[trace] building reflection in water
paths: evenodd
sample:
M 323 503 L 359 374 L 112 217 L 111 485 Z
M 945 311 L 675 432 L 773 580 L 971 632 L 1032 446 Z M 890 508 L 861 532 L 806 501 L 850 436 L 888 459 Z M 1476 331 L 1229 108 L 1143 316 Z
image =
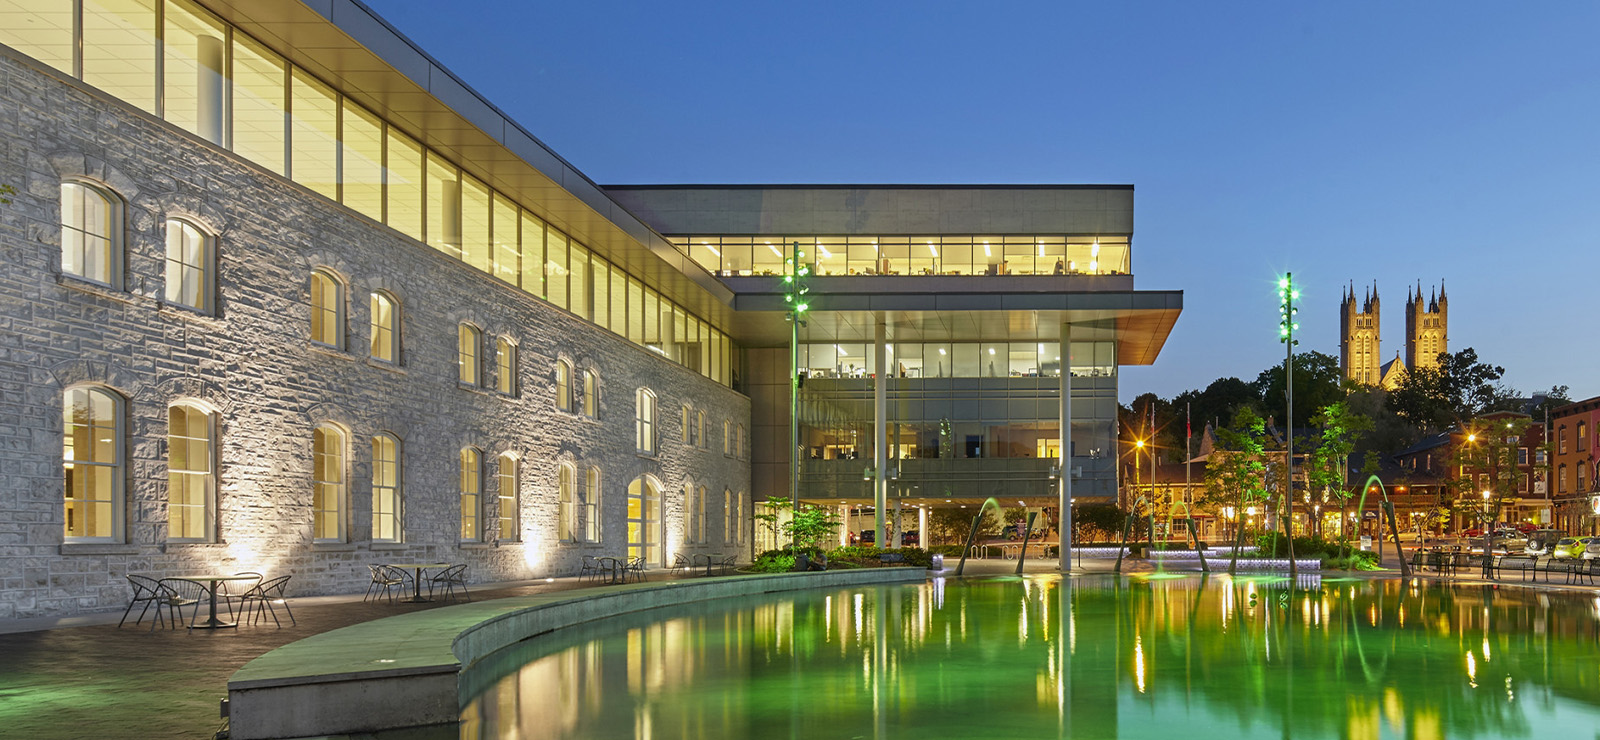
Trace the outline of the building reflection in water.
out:
M 1044 576 L 956 581 L 709 603 L 613 618 L 532 640 L 492 656 L 463 675 L 461 733 L 463 738 L 676 738 L 817 737 L 910 738 L 988 736 L 1069 737 L 1199 736 L 1329 738 L 1510 738 L 1563 734 L 1586 738 L 1600 722 L 1600 601 L 1584 596 L 1399 582 L 1227 577 L 1164 579 Z

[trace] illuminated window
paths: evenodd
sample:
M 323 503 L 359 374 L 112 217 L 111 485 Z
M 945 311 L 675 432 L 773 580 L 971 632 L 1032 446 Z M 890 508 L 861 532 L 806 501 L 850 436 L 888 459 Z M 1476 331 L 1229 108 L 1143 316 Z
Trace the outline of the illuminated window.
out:
M 725 419 L 722 437 L 723 454 L 726 456 L 734 456 L 733 439 L 734 428 L 731 419 Z
M 459 457 L 459 496 L 460 518 L 460 540 L 465 541 L 475 541 L 481 538 L 480 522 L 481 486 L 480 452 L 475 448 L 470 447 L 461 449 Z
M 572 365 L 564 360 L 559 360 L 556 367 L 556 399 L 558 410 L 571 412 L 573 399 L 572 392 Z
M 84 82 L 95 86 L 116 97 L 151 113 L 156 112 L 157 62 L 157 0 L 84 0 L 81 6 L 82 38 L 82 74 Z
M 400 444 L 396 438 L 387 434 L 381 434 L 373 437 L 372 490 L 372 540 L 382 542 L 401 542 L 403 531 L 403 497 L 402 470 L 400 462 Z
M 163 35 L 161 41 L 163 52 L 163 115 L 166 120 L 217 145 L 224 145 L 227 27 L 207 12 L 183 0 L 170 0 L 165 5 Z
M 208 541 L 213 540 L 215 492 L 213 422 L 211 415 L 198 407 L 180 404 L 169 407 L 168 466 L 168 540 Z
M 497 468 L 498 526 L 498 539 L 502 541 L 516 541 L 520 539 L 519 526 L 519 464 L 517 458 L 508 452 L 499 456 Z
M 310 282 L 311 304 L 311 338 L 314 342 L 339 349 L 343 349 L 344 333 L 344 287 L 342 282 L 326 270 L 313 271 Z
M 575 540 L 576 503 L 575 490 L 575 471 L 572 465 L 563 462 L 558 468 L 558 519 L 557 536 L 560 541 L 569 542 Z
M 725 489 L 723 498 L 724 504 L 724 523 L 723 542 L 731 545 L 734 541 L 735 522 L 734 521 L 733 494 L 731 490 Z
M 458 381 L 462 384 L 472 386 L 479 386 L 481 377 L 480 360 L 481 331 L 474 326 L 463 323 L 458 326 Z
M 586 479 L 582 494 L 582 502 L 584 539 L 589 542 L 599 542 L 601 538 L 601 502 L 602 498 L 601 479 L 600 467 L 592 466 L 586 469 Z
M 641 388 L 636 392 L 636 451 L 642 454 L 653 455 L 656 449 L 655 430 L 656 408 L 656 396 L 649 389 Z
M 598 396 L 597 375 L 591 370 L 585 370 L 582 375 L 583 381 L 582 394 L 582 408 L 579 413 L 591 418 L 598 418 Z
M 499 393 L 510 395 L 515 394 L 517 366 L 516 358 L 517 346 L 503 337 L 497 337 L 496 342 L 496 388 Z
M 398 302 L 393 295 L 383 291 L 371 293 L 370 300 L 370 354 L 373 359 L 396 364 L 400 355 Z
M 120 537 L 123 488 L 125 476 L 123 424 L 122 419 L 123 400 L 119 395 L 101 388 L 82 387 L 66 390 L 63 401 L 63 452 L 65 537 L 67 541 L 115 541 Z
M 212 239 L 194 225 L 182 220 L 168 220 L 166 226 L 164 297 L 167 303 L 180 305 L 204 312 L 211 312 L 212 281 L 214 260 Z
M 707 437 L 706 418 L 706 413 L 702 410 L 696 412 L 695 423 L 695 436 L 699 447 L 709 447 L 709 442 Z
M 115 288 L 120 283 L 121 247 L 121 202 L 100 188 L 77 182 L 64 182 L 61 186 L 61 266 L 63 273 Z
M 344 516 L 347 487 L 346 480 L 346 452 L 345 435 L 341 430 L 331 425 L 320 425 L 313 432 L 313 539 L 318 542 L 339 542 L 345 539 Z

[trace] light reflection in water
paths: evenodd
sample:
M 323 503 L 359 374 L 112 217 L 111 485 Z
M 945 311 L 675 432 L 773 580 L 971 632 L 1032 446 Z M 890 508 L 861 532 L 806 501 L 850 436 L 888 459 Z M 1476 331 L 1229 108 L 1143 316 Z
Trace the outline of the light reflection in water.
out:
M 1600 638 L 1593 597 L 1379 581 L 1350 585 L 1212 577 L 1169 580 L 1082 576 L 958 581 L 721 601 L 621 616 L 544 636 L 493 655 L 462 675 L 461 737 L 539 740 L 567 738 L 854 738 L 1033 737 L 1434 738 L 1588 737 L 1600 721 Z M 1504 692 L 1473 689 L 1502 684 Z

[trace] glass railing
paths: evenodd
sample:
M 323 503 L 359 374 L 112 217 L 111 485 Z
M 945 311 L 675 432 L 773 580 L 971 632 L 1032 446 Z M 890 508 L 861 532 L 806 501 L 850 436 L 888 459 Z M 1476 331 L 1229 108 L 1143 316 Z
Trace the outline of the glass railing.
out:
M 924 236 L 683 236 L 669 237 L 687 251 L 691 258 L 716 276 L 729 277 L 781 275 L 796 243 L 804 254 L 802 262 L 812 264 L 817 276 L 1043 275 L 1131 275 L 1130 237 L 1126 235 L 1043 235 L 1009 236 L 958 235 Z

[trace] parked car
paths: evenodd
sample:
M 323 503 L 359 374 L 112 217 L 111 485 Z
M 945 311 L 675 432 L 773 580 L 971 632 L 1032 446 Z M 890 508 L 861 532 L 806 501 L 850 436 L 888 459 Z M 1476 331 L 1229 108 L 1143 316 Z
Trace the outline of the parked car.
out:
M 1556 559 L 1570 559 L 1580 557 L 1586 547 L 1586 543 L 1581 543 L 1579 538 L 1569 537 L 1564 537 L 1556 542 L 1552 549 L 1552 557 Z
M 912 547 L 917 545 L 920 533 L 916 530 L 906 531 L 901 533 L 901 547 Z
M 1485 530 L 1481 527 L 1474 527 L 1461 531 L 1459 534 L 1464 537 L 1471 538 L 1480 538 L 1484 536 Z
M 1530 534 L 1539 530 L 1539 526 L 1531 522 L 1520 522 L 1515 525 L 1515 529 L 1524 534 Z
M 1504 551 L 1509 553 L 1525 551 L 1530 541 L 1515 530 L 1503 530 L 1491 537 L 1491 546 L 1493 550 Z
M 1563 531 L 1554 529 L 1537 529 L 1528 534 L 1528 543 L 1525 549 L 1526 554 L 1538 557 L 1550 555 L 1554 544 L 1566 535 Z
M 875 544 L 875 530 L 863 530 L 860 534 L 860 538 L 859 542 L 863 545 Z
M 1600 537 L 1592 536 L 1578 539 L 1584 546 L 1584 550 L 1580 555 L 1583 560 L 1593 560 L 1600 559 Z

